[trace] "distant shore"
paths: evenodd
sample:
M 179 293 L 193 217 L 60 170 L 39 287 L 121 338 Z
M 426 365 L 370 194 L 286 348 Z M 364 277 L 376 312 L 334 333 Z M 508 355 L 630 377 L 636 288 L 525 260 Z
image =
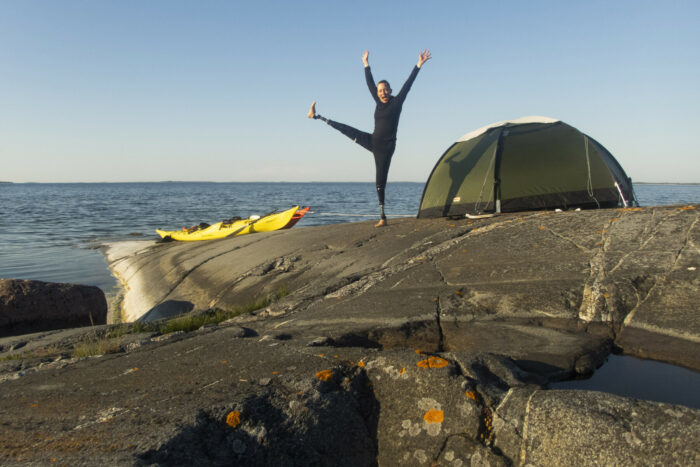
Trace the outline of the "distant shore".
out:
M 690 182 L 686 183 L 678 182 L 633 182 L 633 184 L 638 185 L 671 185 L 684 186 L 688 185 L 695 186 L 700 185 L 700 182 Z
M 224 182 L 210 181 L 157 181 L 143 182 L 145 181 L 121 182 L 34 182 L 32 181 L 24 182 L 0 181 L 0 184 L 129 184 L 160 183 L 168 184 L 177 183 L 210 183 L 214 184 L 219 183 L 270 183 L 289 184 L 306 183 L 310 184 L 329 183 L 371 183 L 371 181 L 361 182 L 350 181 L 346 182 L 309 181 L 305 182 L 299 182 L 279 181 L 275 182 L 257 181 L 228 181 Z M 681 186 L 699 186 L 700 182 L 640 182 L 634 181 L 633 184 L 638 185 L 658 185 Z M 391 183 L 395 184 L 402 183 L 424 183 L 424 181 L 396 181 Z

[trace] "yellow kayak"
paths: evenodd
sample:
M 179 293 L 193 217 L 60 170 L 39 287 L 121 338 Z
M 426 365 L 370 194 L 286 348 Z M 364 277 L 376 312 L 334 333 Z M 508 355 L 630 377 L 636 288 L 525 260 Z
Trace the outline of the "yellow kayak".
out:
M 281 229 L 288 225 L 299 208 L 299 205 L 282 212 L 270 214 L 263 217 L 252 216 L 252 218 L 236 220 L 229 223 L 225 221 L 216 223 L 212 225 L 202 228 L 195 227 L 195 228 L 172 231 L 167 231 L 156 229 L 156 232 L 164 239 L 168 238 L 179 241 L 198 241 L 224 238 L 230 236 L 237 236 L 251 233 L 272 231 Z

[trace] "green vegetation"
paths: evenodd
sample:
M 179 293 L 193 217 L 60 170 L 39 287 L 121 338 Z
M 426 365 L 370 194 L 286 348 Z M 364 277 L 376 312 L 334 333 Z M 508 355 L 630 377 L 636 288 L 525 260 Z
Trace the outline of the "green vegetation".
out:
M 245 305 L 238 306 L 231 310 L 212 309 L 205 313 L 193 315 L 188 315 L 171 319 L 161 324 L 158 329 L 161 334 L 165 334 L 179 331 L 190 332 L 209 324 L 216 324 L 241 315 L 249 313 L 268 306 L 272 303 L 286 297 L 290 293 L 286 285 L 282 285 L 272 296 L 257 299 Z
M 107 338 L 101 338 L 103 339 L 86 340 L 75 345 L 73 351 L 73 357 L 78 358 L 98 355 L 102 355 L 119 352 L 121 348 L 119 343 Z
M 0 357 L 0 362 L 3 361 L 17 360 L 25 358 L 27 358 L 25 354 L 27 353 L 20 354 L 18 353 L 16 354 L 11 354 Z
M 63 349 L 57 344 L 37 348 L 36 349 L 19 353 L 4 355 L 0 357 L 0 361 L 23 360 L 21 359 L 37 358 L 44 359 L 48 358 L 53 359 L 53 358 L 63 354 Z
M 288 287 L 283 285 L 272 295 L 256 299 L 249 303 L 236 307 L 231 310 L 224 310 L 217 308 L 211 309 L 204 312 L 193 313 L 158 322 L 142 322 L 124 323 L 112 326 L 103 332 L 95 332 L 73 346 L 71 357 L 77 358 L 121 352 L 122 337 L 132 334 L 147 333 L 167 334 L 180 331 L 190 332 L 210 324 L 217 324 L 226 320 L 264 308 L 290 294 Z M 19 360 L 29 358 L 59 356 L 63 350 L 55 345 L 49 348 L 39 349 L 33 352 L 27 352 L 1 356 L 0 361 Z

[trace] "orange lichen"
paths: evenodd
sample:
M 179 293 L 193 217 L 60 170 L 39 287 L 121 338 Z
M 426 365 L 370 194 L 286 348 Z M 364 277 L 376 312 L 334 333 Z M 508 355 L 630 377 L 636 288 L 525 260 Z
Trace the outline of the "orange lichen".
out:
M 365 363 L 362 360 L 357 363 L 357 365 L 358 367 L 363 368 L 365 367 Z
M 539 229 L 542 230 L 546 230 L 546 227 L 544 226 L 540 226 Z
M 227 415 L 226 420 L 226 424 L 233 428 L 236 428 L 241 423 L 240 416 L 241 415 L 239 411 L 232 411 Z
M 404 374 L 406 370 L 405 366 L 404 368 L 403 366 L 402 370 L 399 371 L 399 374 Z
M 619 211 L 628 212 L 638 211 L 642 211 L 644 209 L 637 207 L 633 208 L 622 208 L 618 209 Z
M 317 372 L 315 376 L 320 380 L 326 382 L 332 379 L 333 374 L 332 370 L 328 369 L 330 370 L 322 370 L 318 372 Z
M 274 371 L 273 370 L 272 375 L 277 375 L 278 373 L 278 371 Z
M 429 411 L 425 413 L 424 418 L 424 420 L 428 423 L 442 423 L 444 419 L 444 412 L 441 410 L 430 409 Z
M 450 364 L 447 360 L 437 357 L 432 356 L 427 359 L 417 362 L 417 366 L 423 368 L 441 368 L 445 367 Z
M 221 360 L 222 365 L 223 364 L 226 364 L 227 362 L 227 360 Z
M 454 293 L 459 296 L 463 296 L 463 292 L 460 290 L 458 290 Z
M 471 399 L 476 401 L 477 399 L 476 391 L 466 391 L 465 394 L 467 397 Z
M 694 206 L 685 206 L 678 209 L 681 211 L 690 210 L 694 210 L 697 208 Z
M 321 353 L 316 355 L 317 357 L 321 357 L 321 358 L 325 357 L 325 354 Z

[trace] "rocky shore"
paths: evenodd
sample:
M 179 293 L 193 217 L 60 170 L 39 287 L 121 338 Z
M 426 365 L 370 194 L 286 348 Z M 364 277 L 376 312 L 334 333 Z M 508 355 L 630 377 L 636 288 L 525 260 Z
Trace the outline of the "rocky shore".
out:
M 46 464 L 89 465 L 99 462 L 140 465 L 595 465 L 700 464 L 700 411 L 682 406 L 624 398 L 600 392 L 547 389 L 547 383 L 593 372 L 612 351 L 700 369 L 700 281 L 697 269 L 700 259 L 697 205 L 574 212 L 525 212 L 478 220 L 401 219 L 382 229 L 359 223 L 304 228 L 198 243 L 133 243 L 116 245 L 106 253 L 111 268 L 125 286 L 122 319 L 134 323 L 2 338 L 0 370 L 0 458 L 3 464 Z M 168 332 L 163 324 L 184 312 L 187 317 L 222 316 L 191 332 Z M 113 344 L 102 356 L 78 357 L 69 350 L 90 339 Z

